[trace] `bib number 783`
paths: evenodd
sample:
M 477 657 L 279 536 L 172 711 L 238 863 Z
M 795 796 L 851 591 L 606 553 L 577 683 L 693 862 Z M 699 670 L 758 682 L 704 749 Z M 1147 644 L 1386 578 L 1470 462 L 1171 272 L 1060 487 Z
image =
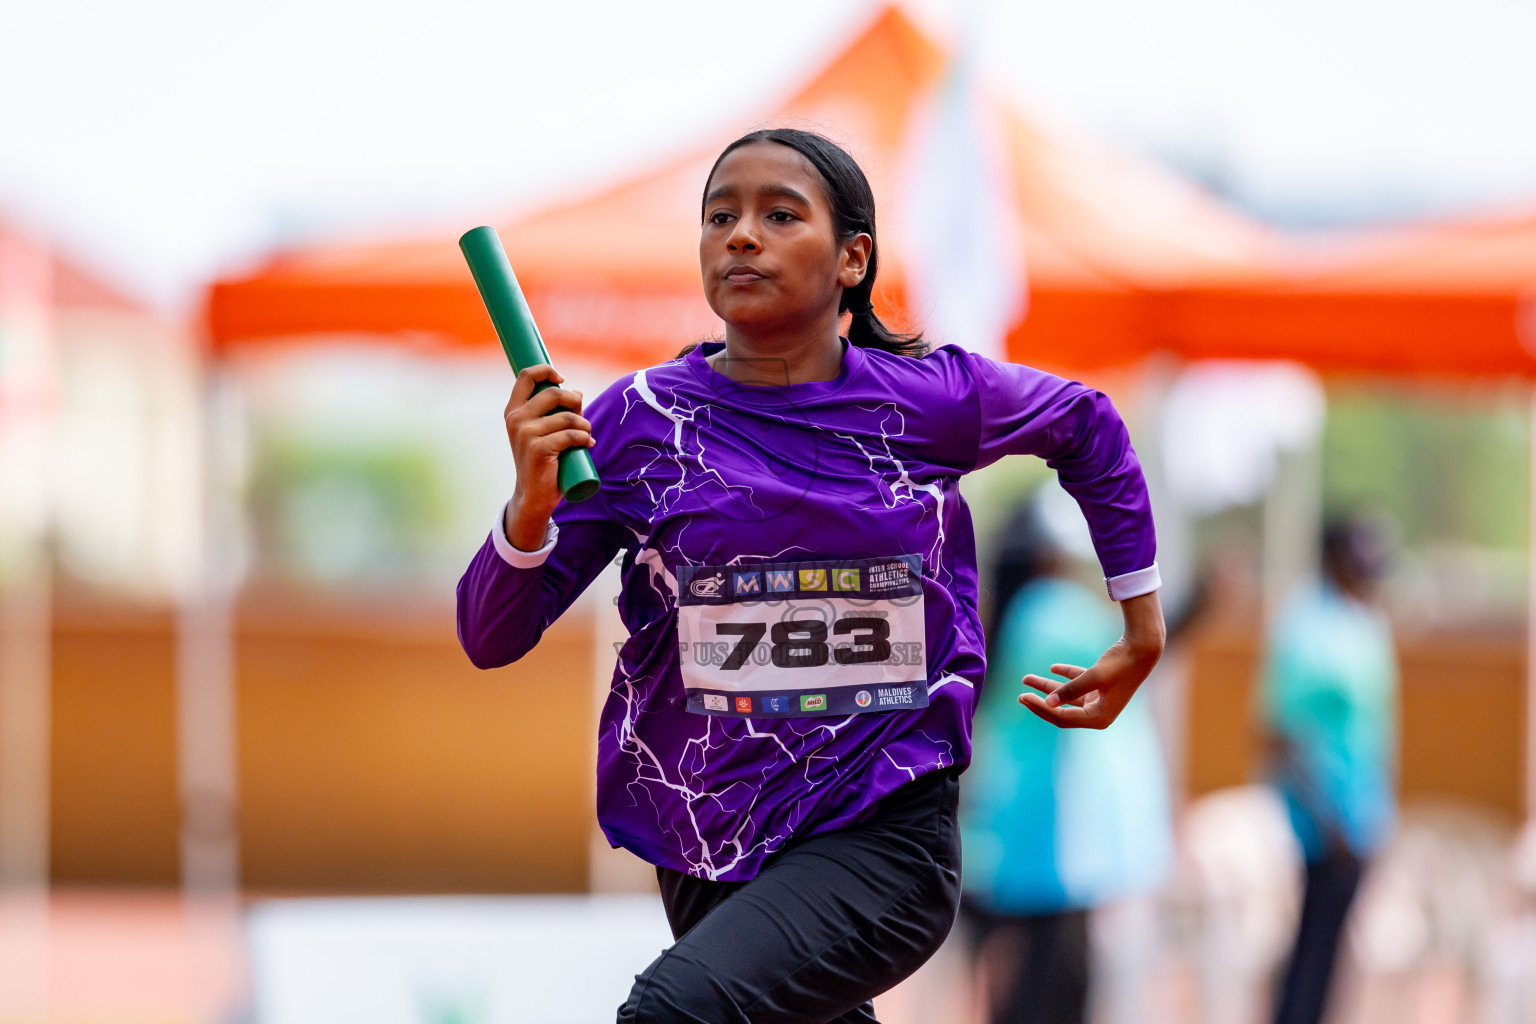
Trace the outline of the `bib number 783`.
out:
M 759 717 L 811 717 L 920 709 L 928 706 L 927 675 L 928 654 L 921 556 L 901 555 L 835 560 L 688 565 L 677 567 L 677 607 L 678 667 L 691 713 Z
M 863 615 L 843 615 L 832 624 L 831 633 L 834 637 L 849 636 L 847 641 L 829 645 L 827 623 L 819 619 L 795 619 L 773 623 L 771 628 L 770 661 L 778 668 L 813 668 L 826 665 L 830 658 L 840 665 L 875 664 L 886 662 L 891 657 L 890 627 L 885 618 Z M 740 670 L 748 661 L 769 628 L 765 622 L 719 622 L 715 624 L 716 635 L 739 638 L 720 667 L 726 671 Z

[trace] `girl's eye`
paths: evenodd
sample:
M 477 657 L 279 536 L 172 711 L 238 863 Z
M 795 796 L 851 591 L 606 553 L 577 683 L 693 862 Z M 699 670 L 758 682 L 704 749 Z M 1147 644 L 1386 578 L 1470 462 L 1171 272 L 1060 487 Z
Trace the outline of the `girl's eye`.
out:
M 769 214 L 769 219 L 778 223 L 785 223 L 794 219 L 794 215 L 785 210 L 777 210 Z
M 723 211 L 718 211 L 710 216 L 710 223 L 718 225 L 724 224 L 728 222 L 731 215 Z

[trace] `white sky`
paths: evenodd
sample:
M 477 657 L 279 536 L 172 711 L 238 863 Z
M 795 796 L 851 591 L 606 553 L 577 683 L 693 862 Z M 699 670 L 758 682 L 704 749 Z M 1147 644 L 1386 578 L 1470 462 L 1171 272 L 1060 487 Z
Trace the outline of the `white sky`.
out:
M 770 4 L 664 0 L 638 3 L 280 0 L 240 4 L 207 0 L 0 0 L 0 212 L 61 242 L 136 293 L 171 309 L 190 306 L 200 284 L 280 243 L 346 232 L 450 227 L 571 194 L 755 121 L 838 48 L 876 9 L 872 0 L 775 0 Z M 1531 0 L 1056 0 L 906 0 L 904 7 L 936 36 L 952 36 L 962 7 L 981 9 L 981 74 L 1024 104 L 1093 133 L 1202 165 L 1253 206 L 1282 213 L 1450 208 L 1536 195 L 1536 3 Z

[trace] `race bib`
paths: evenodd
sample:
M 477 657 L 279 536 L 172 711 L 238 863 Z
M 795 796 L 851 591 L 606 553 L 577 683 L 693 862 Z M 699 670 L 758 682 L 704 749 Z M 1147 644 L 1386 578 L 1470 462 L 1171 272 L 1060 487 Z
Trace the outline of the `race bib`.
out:
M 928 706 L 926 641 L 920 556 L 903 555 L 882 558 L 679 567 L 678 621 L 681 668 L 689 712 L 740 717 L 810 717 L 921 708 Z

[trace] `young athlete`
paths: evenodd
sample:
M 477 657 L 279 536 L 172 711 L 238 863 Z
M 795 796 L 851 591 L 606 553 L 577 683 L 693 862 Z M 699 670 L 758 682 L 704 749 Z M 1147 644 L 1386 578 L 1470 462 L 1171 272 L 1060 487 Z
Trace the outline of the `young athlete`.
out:
M 887 331 L 870 306 L 878 266 L 873 195 L 861 170 L 841 148 L 814 133 L 774 128 L 750 133 L 725 148 L 705 183 L 699 258 L 707 300 L 726 325 L 726 338 L 618 380 L 584 410 L 580 393 L 556 386 L 533 396 L 535 383 L 563 379 L 547 365 L 522 371 L 504 413 L 517 471 L 516 490 L 458 586 L 459 639 L 475 664 L 488 668 L 516 661 L 618 552 L 623 552 L 621 615 L 629 632 L 600 721 L 597 815 L 608 839 L 654 864 L 676 943 L 637 977 L 619 1021 L 709 1022 L 872 1022 L 872 999 L 916 970 L 950 931 L 959 898 L 958 775 L 970 758 L 970 723 L 985 669 L 973 535 L 958 478 L 1009 453 L 1042 456 L 1083 507 L 1126 631 L 1091 667 L 1051 666 L 1066 682 L 1027 675 L 1021 704 L 1057 726 L 1103 728 L 1113 721 L 1159 658 L 1163 641 L 1153 527 L 1142 475 L 1122 422 L 1104 396 L 1073 381 Z M 598 496 L 562 504 L 554 478 L 559 451 L 589 445 L 603 482 Z

